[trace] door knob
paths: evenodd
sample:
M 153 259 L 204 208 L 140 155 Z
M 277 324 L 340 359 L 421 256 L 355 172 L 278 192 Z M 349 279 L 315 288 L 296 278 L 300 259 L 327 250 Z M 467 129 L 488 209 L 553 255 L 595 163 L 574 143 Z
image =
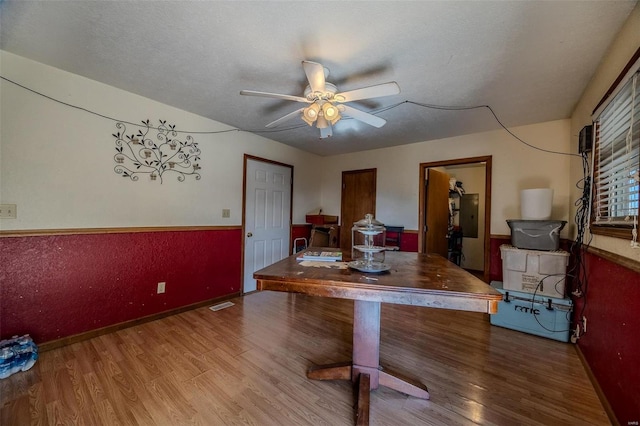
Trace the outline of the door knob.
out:
M 247 232 L 247 237 L 252 237 L 253 235 L 250 231 L 248 234 Z

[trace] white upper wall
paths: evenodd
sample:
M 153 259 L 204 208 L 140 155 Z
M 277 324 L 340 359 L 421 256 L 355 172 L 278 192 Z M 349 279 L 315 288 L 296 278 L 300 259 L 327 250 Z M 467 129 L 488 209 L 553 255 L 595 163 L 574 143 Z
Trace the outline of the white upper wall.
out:
M 0 84 L 1 109 L 0 156 L 0 203 L 17 204 L 18 219 L 1 219 L 0 226 L 3 230 L 52 229 L 115 227 L 238 225 L 242 223 L 243 154 L 247 154 L 294 165 L 293 223 L 304 223 L 304 214 L 320 204 L 320 185 L 317 178 L 320 168 L 320 157 L 249 133 L 235 131 L 217 134 L 191 134 L 201 150 L 201 180 L 196 181 L 190 176 L 183 183 L 166 173 L 162 184 L 144 177 L 135 183 L 114 172 L 116 122 L 52 101 L 1 79 Z M 0 70 L 2 76 L 53 98 L 120 120 L 136 123 L 148 119 L 156 126 L 161 118 L 176 126 L 176 130 L 197 132 L 230 130 L 228 126 L 110 86 L 5 52 L 0 51 Z M 222 218 L 222 209 L 231 209 L 231 218 Z M 138 129 L 128 125 L 127 134 L 137 133 Z
M 322 205 L 326 214 L 340 214 L 340 188 L 342 171 L 373 168 L 377 168 L 377 218 L 384 223 L 403 226 L 407 229 L 418 229 L 419 174 L 420 164 L 438 161 L 492 155 L 491 234 L 510 235 L 510 230 L 505 220 L 520 218 L 519 196 L 522 189 L 545 187 L 554 188 L 552 219 L 569 221 L 570 195 L 569 156 L 543 152 L 527 146 L 502 130 L 424 142 L 402 146 L 331 157 L 324 163 L 322 185 Z M 526 142 L 539 148 L 569 153 L 569 119 L 549 122 L 509 129 Z M 494 119 L 487 111 L 487 120 Z M 563 232 L 563 237 L 568 231 L 567 226 Z

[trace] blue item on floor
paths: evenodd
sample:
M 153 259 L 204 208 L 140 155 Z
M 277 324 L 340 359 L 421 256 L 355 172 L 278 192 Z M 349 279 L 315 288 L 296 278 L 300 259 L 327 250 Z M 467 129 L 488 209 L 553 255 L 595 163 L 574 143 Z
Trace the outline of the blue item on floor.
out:
M 0 379 L 4 379 L 19 371 L 27 371 L 33 366 L 38 358 L 38 348 L 29 335 L 24 335 L 19 337 L 15 336 L 10 339 L 0 341 Z
M 548 338 L 564 342 L 569 342 L 571 314 L 573 309 L 571 298 L 554 298 L 542 295 L 534 295 L 530 293 L 514 291 L 503 288 L 502 282 L 492 281 L 491 286 L 503 294 L 503 299 L 498 305 L 498 313 L 489 316 L 491 324 Z

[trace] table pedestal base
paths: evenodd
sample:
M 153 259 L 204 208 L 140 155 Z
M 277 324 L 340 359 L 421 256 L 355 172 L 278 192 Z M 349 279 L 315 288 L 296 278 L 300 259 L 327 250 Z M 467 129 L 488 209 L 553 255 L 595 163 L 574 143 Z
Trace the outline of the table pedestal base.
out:
M 312 367 L 308 370 L 307 375 L 308 379 L 323 380 L 350 380 L 357 386 L 356 425 L 369 425 L 369 411 L 370 391 L 376 389 L 381 385 L 418 398 L 429 399 L 429 394 L 425 385 L 385 369 L 379 363 L 380 325 L 380 302 L 372 302 L 355 300 L 354 305 L 353 352 L 353 360 L 349 362 Z

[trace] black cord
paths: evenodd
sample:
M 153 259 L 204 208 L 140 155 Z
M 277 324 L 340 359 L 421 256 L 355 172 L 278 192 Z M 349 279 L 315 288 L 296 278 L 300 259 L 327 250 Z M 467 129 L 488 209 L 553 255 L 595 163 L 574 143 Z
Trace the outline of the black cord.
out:
M 516 135 L 502 123 L 495 112 L 489 105 L 467 106 L 449 106 L 428 104 L 407 100 L 372 111 L 370 114 L 376 115 L 381 113 L 398 107 L 406 103 L 424 108 L 449 111 L 460 111 L 478 109 L 488 109 L 499 126 L 514 138 L 528 147 L 544 152 L 561 155 L 576 156 L 581 156 L 577 154 L 549 150 L 537 147 L 525 141 Z M 134 123 L 124 120 L 117 119 L 97 112 L 62 101 L 32 89 L 3 76 L 0 76 L 0 79 L 4 80 L 26 90 L 50 100 L 75 109 L 82 111 L 113 121 L 135 126 L 142 127 L 139 123 Z M 303 124 L 276 129 L 261 129 L 255 130 L 237 129 L 233 129 L 217 131 L 204 131 L 174 130 L 178 133 L 203 134 L 219 134 L 233 132 L 267 133 L 277 133 L 306 127 L 306 125 Z M 151 129 L 158 130 L 156 127 L 148 127 Z
M 113 121 L 122 123 L 134 126 L 156 130 L 161 130 L 156 127 L 149 126 L 118 119 L 90 110 L 86 108 L 77 106 L 57 99 L 32 89 L 25 86 L 3 76 L 0 76 L 0 79 L 4 80 L 26 90 L 50 100 L 75 109 L 86 112 L 93 115 Z M 180 133 L 207 134 L 215 134 L 241 131 L 238 129 L 228 129 L 230 130 L 214 131 L 193 131 L 175 130 L 175 132 Z
M 426 108 L 432 109 L 453 111 L 457 111 L 479 109 L 485 108 L 488 109 L 500 127 L 508 133 L 514 138 L 525 145 L 531 148 L 544 152 L 555 154 L 581 157 L 579 154 L 568 153 L 544 149 L 535 146 L 528 143 L 516 135 L 502 123 L 493 109 L 489 105 L 469 106 L 458 107 L 456 106 L 444 106 L 420 103 L 407 100 L 403 103 L 408 103 Z M 400 105 L 401 104 L 397 104 L 392 107 Z
M 543 287 L 543 281 L 550 277 L 556 276 L 560 276 L 564 277 L 566 274 L 550 274 L 545 276 L 540 280 L 536 286 L 532 295 L 531 302 L 531 309 L 533 313 L 535 302 L 536 304 L 535 298 L 539 288 Z M 542 324 L 538 318 L 538 316 L 534 314 L 533 316 L 538 324 L 545 330 L 549 332 L 556 333 L 570 332 L 571 328 L 564 330 L 553 330 L 546 327 Z M 556 281 L 554 288 L 555 287 L 557 293 L 562 294 L 558 290 L 558 285 L 563 279 Z M 567 312 L 567 319 L 569 319 L 569 315 L 571 311 Z M 566 283 L 566 277 L 565 280 Z
M 576 212 L 574 219 L 577 227 L 576 237 L 571 245 L 570 250 L 574 263 L 572 267 L 568 273 L 573 277 L 571 285 L 573 291 L 569 292 L 577 299 L 584 299 L 576 322 L 580 322 L 584 315 L 587 303 L 588 279 L 587 266 L 585 260 L 585 255 L 592 240 L 592 235 L 589 233 L 589 239 L 585 242 L 584 240 L 589 221 L 589 211 L 591 195 L 591 179 L 587 154 L 582 154 L 583 179 L 577 182 L 576 187 L 582 190 L 582 196 L 575 202 Z M 586 334 L 586 330 L 583 330 L 582 334 Z

